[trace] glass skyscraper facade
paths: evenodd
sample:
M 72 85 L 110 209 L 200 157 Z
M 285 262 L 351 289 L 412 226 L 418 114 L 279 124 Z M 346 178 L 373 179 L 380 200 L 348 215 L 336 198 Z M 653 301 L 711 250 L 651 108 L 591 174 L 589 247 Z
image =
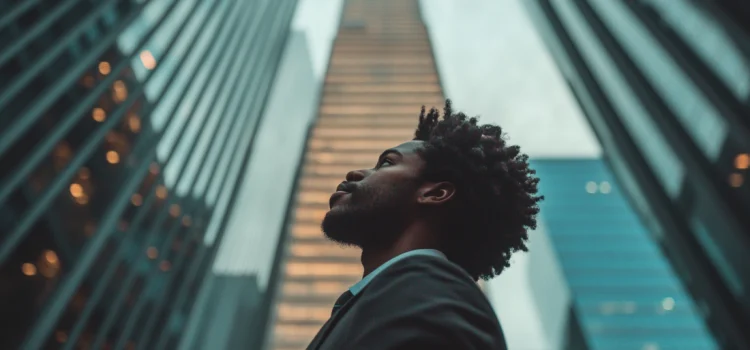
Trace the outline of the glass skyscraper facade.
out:
M 546 198 L 541 204 L 541 220 L 570 291 L 571 305 L 567 318 L 567 337 L 562 348 L 579 350 L 583 349 L 700 350 L 719 349 L 705 326 L 703 318 L 664 255 L 630 204 L 603 160 L 595 159 L 552 159 L 532 161 L 541 179 L 540 191 Z
M 203 278 L 212 263 L 226 220 L 227 208 L 231 206 L 284 45 L 296 1 L 187 0 L 65 1 L 0 2 L 0 311 L 0 349 L 96 349 L 175 348 Z
M 722 349 L 750 349 L 750 266 L 747 256 L 750 246 L 750 188 L 748 181 L 750 162 L 750 53 L 749 6 L 741 2 L 723 1 L 680 1 L 535 0 L 524 2 L 604 148 L 609 164 L 648 229 L 652 233 L 697 304 Z

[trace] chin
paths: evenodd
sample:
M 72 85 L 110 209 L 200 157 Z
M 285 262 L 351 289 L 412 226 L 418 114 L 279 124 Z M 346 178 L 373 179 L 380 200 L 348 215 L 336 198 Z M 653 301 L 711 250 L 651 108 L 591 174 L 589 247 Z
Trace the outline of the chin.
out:
M 406 225 L 405 207 L 386 205 L 379 202 L 357 200 L 356 193 L 349 198 L 341 198 L 326 214 L 321 224 L 321 228 L 326 237 L 335 242 L 346 245 L 357 246 L 362 248 L 366 246 L 370 248 L 387 246 L 396 241 Z M 393 202 L 402 203 L 401 202 L 394 200 Z
M 360 246 L 362 230 L 356 227 L 356 220 L 352 220 L 352 217 L 346 211 L 341 208 L 334 206 L 325 216 L 321 225 L 321 229 L 326 237 L 335 242 L 346 245 Z

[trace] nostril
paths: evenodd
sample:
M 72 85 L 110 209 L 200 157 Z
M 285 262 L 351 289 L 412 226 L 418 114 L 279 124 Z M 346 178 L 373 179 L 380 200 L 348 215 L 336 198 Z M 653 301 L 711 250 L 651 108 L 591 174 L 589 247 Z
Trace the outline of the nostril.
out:
M 364 179 L 364 175 L 361 171 L 357 170 L 355 171 L 351 171 L 347 173 L 346 177 L 346 181 L 353 182 L 362 181 L 360 180 Z

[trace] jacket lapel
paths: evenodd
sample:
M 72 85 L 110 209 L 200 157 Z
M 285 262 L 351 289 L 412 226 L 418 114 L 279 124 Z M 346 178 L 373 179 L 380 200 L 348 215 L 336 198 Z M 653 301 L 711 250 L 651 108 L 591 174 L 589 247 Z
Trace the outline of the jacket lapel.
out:
M 318 350 L 321 346 L 336 324 L 343 316 L 352 306 L 356 300 L 362 293 L 362 291 L 349 300 L 336 311 L 322 327 L 316 335 L 310 344 L 307 348 L 307 350 Z

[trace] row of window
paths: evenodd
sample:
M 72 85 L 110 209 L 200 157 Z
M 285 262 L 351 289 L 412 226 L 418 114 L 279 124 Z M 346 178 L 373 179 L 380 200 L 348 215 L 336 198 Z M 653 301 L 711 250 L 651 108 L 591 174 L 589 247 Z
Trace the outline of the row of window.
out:
M 85 2 L 27 2 L 14 9 L 22 15 L 0 30 L 14 32 L 19 55 L 0 54 L 0 176 L 0 211 L 8 224 L 0 235 L 0 287 L 4 296 L 0 302 L 9 326 L 0 331 L 0 348 L 18 348 L 22 342 L 29 348 L 133 348 L 142 343 L 175 345 L 181 328 L 160 327 L 172 319 L 185 319 L 213 257 L 213 249 L 251 142 L 247 138 L 255 128 L 283 46 L 282 40 L 295 2 L 136 0 L 86 6 Z

